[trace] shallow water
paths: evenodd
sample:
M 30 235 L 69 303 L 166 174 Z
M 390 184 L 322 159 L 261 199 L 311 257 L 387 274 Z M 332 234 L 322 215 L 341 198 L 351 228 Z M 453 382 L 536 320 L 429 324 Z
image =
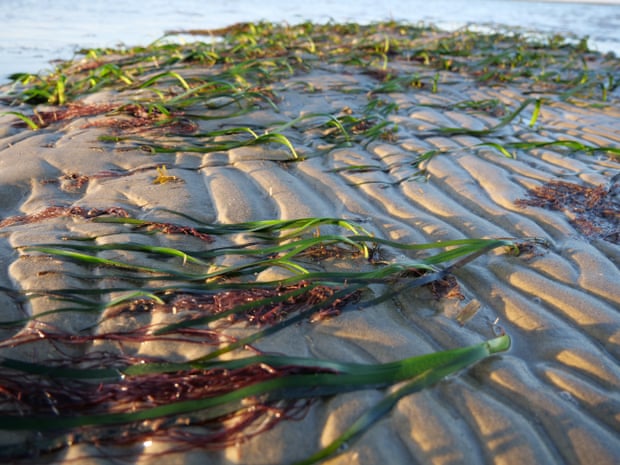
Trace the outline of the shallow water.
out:
M 261 0 L 259 9 L 255 0 L 235 0 L 217 1 L 187 0 L 183 2 L 171 2 L 167 0 L 136 0 L 132 2 L 115 0 L 92 0 L 84 3 L 71 0 L 0 0 L 0 81 L 15 72 L 36 72 L 50 67 L 49 60 L 71 58 L 77 49 L 120 45 L 145 45 L 161 37 L 169 30 L 222 27 L 236 22 L 264 20 L 294 23 L 306 20 L 325 22 L 329 20 L 367 22 L 389 19 L 433 23 L 446 28 L 455 28 L 470 24 L 498 24 L 551 33 L 571 34 L 590 37 L 590 46 L 604 52 L 612 51 L 620 56 L 620 0 L 600 0 L 596 2 L 536 2 L 513 0 L 387 0 L 379 3 L 367 0 L 314 0 L 310 2 L 291 2 L 280 0 Z

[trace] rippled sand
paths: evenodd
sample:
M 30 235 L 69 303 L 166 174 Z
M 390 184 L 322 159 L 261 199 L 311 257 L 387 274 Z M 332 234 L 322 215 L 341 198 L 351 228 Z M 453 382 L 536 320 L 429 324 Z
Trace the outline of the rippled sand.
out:
M 559 146 L 517 151 L 517 158 L 505 158 L 495 147 L 478 144 L 569 139 L 594 147 L 620 147 L 620 111 L 616 94 L 607 105 L 594 106 L 584 99 L 566 100 L 547 96 L 534 128 L 529 125 L 533 102 L 514 121 L 487 135 L 452 135 L 439 128 L 454 127 L 482 130 L 498 125 L 505 114 L 472 111 L 457 104 L 467 100 L 499 100 L 511 112 L 533 95 L 524 83 L 486 85 L 471 75 L 440 71 L 436 94 L 430 87 L 434 75 L 418 62 L 395 63 L 401 75 L 419 74 L 426 86 L 402 89 L 380 96 L 399 108 L 385 118 L 399 127 L 394 136 L 341 148 L 327 147 L 324 131 L 301 124 L 283 131 L 304 161 L 281 163 L 291 157 L 286 147 L 274 144 L 206 154 L 182 153 L 146 155 L 142 149 L 98 141 L 113 130 L 97 123 L 115 117 L 107 115 L 85 116 L 58 122 L 36 132 L 17 126 L 14 116 L 0 117 L 0 255 L 0 286 L 17 290 L 85 286 L 65 272 L 79 271 L 78 266 L 19 251 L 22 246 L 60 241 L 66 235 L 111 233 L 101 243 L 136 239 L 111 227 L 69 214 L 26 224 L 7 221 L 18 215 L 33 215 L 51 206 L 76 206 L 92 209 L 122 208 L 138 218 L 172 221 L 165 209 L 179 210 L 207 223 L 232 223 L 274 218 L 341 217 L 358 222 L 376 236 L 409 243 L 479 237 L 537 237 L 548 243 L 517 257 L 498 251 L 479 258 L 456 272 L 464 299 L 434 299 L 426 292 L 410 292 L 372 308 L 350 312 L 318 324 L 293 326 L 257 347 L 291 354 L 370 363 L 466 345 L 490 338 L 499 324 L 513 339 L 512 349 L 426 391 L 404 398 L 388 416 L 329 463 L 392 464 L 429 463 L 530 463 L 613 464 L 620 455 L 620 292 L 617 192 L 604 234 L 578 228 L 571 206 L 558 210 L 514 203 L 531 195 L 531 190 L 558 181 L 613 190 L 612 177 L 620 172 L 620 164 L 607 154 L 570 153 Z M 382 397 L 377 390 L 335 396 L 317 403 L 302 421 L 284 422 L 263 435 L 220 453 L 193 452 L 169 456 L 169 463 L 285 463 L 305 457 L 337 436 L 362 410 Z M 369 103 L 368 93 L 378 85 L 377 77 L 348 65 L 318 63 L 310 70 L 277 80 L 278 112 L 266 105 L 236 118 L 200 122 L 202 129 L 241 125 L 261 129 L 311 113 L 329 114 L 358 113 Z M 2 320 L 11 320 L 53 309 L 56 302 L 40 298 L 24 306 L 7 291 L 0 294 Z M 46 323 L 74 332 L 98 322 L 99 315 L 46 315 Z M 43 342 L 31 347 L 1 347 L 0 353 L 43 362 L 53 350 Z M 121 102 L 133 96 L 128 92 L 100 92 L 84 97 L 86 103 Z M 463 325 L 456 317 L 472 300 L 481 303 L 478 312 Z M 139 350 L 148 354 L 174 354 L 175 348 L 150 342 Z M 75 446 L 57 460 L 94 454 L 90 446 Z M 179 182 L 153 183 L 162 164 Z M 414 163 L 420 154 L 433 150 L 441 152 L 419 166 Z M 166 240 L 154 235 L 140 239 L 156 246 Z M 404 252 L 385 250 L 388 259 Z M 362 170 L 342 169 L 361 165 L 374 167 Z M 210 73 L 210 69 L 194 69 L 186 73 Z M 201 244 L 196 238 L 184 237 L 183 242 Z M 148 462 L 150 449 L 137 462 Z M 105 458 L 93 458 L 92 463 L 105 463 Z M 16 334 L 5 329 L 3 339 Z

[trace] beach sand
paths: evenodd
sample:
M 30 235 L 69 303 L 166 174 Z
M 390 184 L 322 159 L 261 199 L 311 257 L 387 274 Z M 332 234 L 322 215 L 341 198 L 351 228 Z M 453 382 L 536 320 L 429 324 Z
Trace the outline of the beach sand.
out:
M 102 289 L 114 283 L 107 270 L 23 248 L 39 244 L 67 244 L 67 237 L 96 237 L 95 245 L 134 242 L 193 250 L 246 243 L 246 234 L 214 238 L 213 244 L 191 234 L 141 234 L 123 224 L 94 222 L 92 218 L 124 212 L 137 219 L 194 226 L 309 217 L 335 217 L 355 222 L 377 237 L 408 244 L 470 238 L 540 238 L 517 256 L 500 247 L 454 271 L 461 295 L 437 297 L 426 288 L 403 292 L 392 299 L 315 323 L 301 322 L 255 343 L 261 351 L 349 362 L 376 363 L 479 343 L 505 331 L 512 339 L 511 349 L 398 402 L 388 415 L 327 462 L 335 464 L 526 463 L 613 464 L 620 455 L 620 336 L 619 249 L 618 154 L 600 148 L 620 148 L 620 93 L 611 88 L 603 101 L 603 86 L 620 79 L 618 59 L 583 53 L 592 83 L 570 94 L 580 84 L 541 78 L 541 68 L 518 61 L 514 69 L 498 62 L 480 66 L 486 54 L 474 47 L 467 56 L 436 52 L 441 38 L 477 41 L 482 36 L 426 30 L 410 42 L 418 47 L 379 49 L 386 37 L 401 38 L 407 34 L 394 25 L 381 29 L 361 29 L 341 41 L 304 38 L 305 48 L 255 51 L 256 72 L 226 79 L 262 95 L 230 105 L 227 95 L 193 103 L 174 125 L 156 127 L 157 120 L 138 110 L 109 111 L 129 102 L 158 100 L 153 90 L 118 84 L 74 97 L 82 106 L 68 116 L 59 105 L 38 105 L 39 118 L 28 105 L 8 106 L 18 90 L 6 87 L 1 111 L 20 111 L 42 126 L 35 132 L 10 113 L 0 117 L 0 321 L 32 319 L 0 330 L 0 356 L 41 363 L 105 351 L 177 361 L 199 357 L 213 349 L 205 346 L 153 340 L 140 343 L 93 340 L 79 343 L 55 342 L 43 334 L 54 331 L 82 335 L 177 320 L 177 315 L 145 312 L 115 318 L 104 312 L 62 312 L 39 315 L 64 305 L 48 295 L 23 301 L 20 292 L 62 289 Z M 127 447 L 128 463 L 219 463 L 277 464 L 303 459 L 328 444 L 370 406 L 382 399 L 385 390 L 365 389 L 316 401 L 301 420 L 283 421 L 264 433 L 218 452 L 197 448 L 157 456 L 172 445 L 162 439 Z M 139 83 L 169 69 L 178 74 L 161 77 L 156 86 L 167 100 L 184 92 L 181 75 L 191 88 L 198 80 L 219 79 L 232 64 L 181 63 L 162 64 L 132 78 Z M 260 135 L 305 115 L 304 119 L 279 131 L 292 145 L 299 159 L 280 140 L 201 153 L 178 148 L 210 143 L 195 134 L 244 126 Z M 48 463 L 112 463 L 110 446 L 82 443 L 33 459 Z M 549 48 L 548 72 L 568 80 L 573 71 L 562 68 L 572 48 Z M 1 443 L 21 445 L 36 453 L 37 436 L 3 430 Z M 419 254 L 386 246 L 380 251 L 385 261 L 414 260 Z M 527 148 L 510 143 L 568 141 L 582 144 L 581 149 L 561 144 Z M 359 118 L 346 140 L 332 118 L 345 123 L 347 115 Z M 135 262 L 130 251 L 108 250 L 98 256 Z M 490 57 L 514 52 L 510 40 L 499 39 Z M 271 268 L 256 276 L 257 280 L 279 279 L 285 272 Z M 366 58 L 361 63 L 342 58 L 353 47 Z M 331 260 L 329 266 L 355 271 L 361 265 Z M 105 302 L 126 294 L 120 291 L 92 296 Z M 131 56 L 100 56 L 100 62 L 119 63 Z M 217 261 L 222 266 L 240 262 L 240 257 L 222 256 Z M 363 131 L 383 121 L 377 137 Z M 478 304 L 480 309 L 468 319 L 461 312 Z M 271 63 L 286 56 L 290 71 Z M 248 328 L 229 328 L 229 335 L 246 335 Z M 248 133 L 211 138 L 225 142 Z M 172 147 L 171 153 L 152 153 L 159 146 Z M 145 257 L 138 264 L 153 266 L 157 259 Z M 516 72 L 529 66 L 536 71 L 532 76 Z M 525 102 L 522 113 L 501 124 Z M 129 137 L 119 141 L 101 140 L 101 136 Z M 194 219 L 180 218 L 167 210 L 179 211 Z M 513 79 L 502 79 L 500 74 L 514 72 Z M 422 162 L 420 155 L 439 151 Z M 515 158 L 505 157 L 499 145 Z

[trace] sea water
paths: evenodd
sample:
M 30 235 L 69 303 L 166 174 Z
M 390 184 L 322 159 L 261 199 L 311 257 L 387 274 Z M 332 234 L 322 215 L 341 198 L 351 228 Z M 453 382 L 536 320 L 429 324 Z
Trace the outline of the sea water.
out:
M 507 0 L 318 0 L 306 1 L 274 0 L 221 0 L 217 1 L 191 0 L 176 2 L 168 0 L 91 0 L 87 1 L 65 0 L 0 0 L 0 82 L 4 82 L 12 72 L 37 72 L 52 68 L 50 61 L 56 59 L 70 59 L 79 48 L 146 45 L 160 38 L 169 30 L 218 28 L 238 22 L 266 20 L 270 21 L 294 23 L 310 20 L 319 22 L 336 21 L 350 21 L 366 23 L 392 19 L 414 23 L 424 22 L 448 29 L 453 29 L 470 25 L 494 26 L 499 25 L 519 28 L 524 32 L 538 31 L 548 34 L 570 35 L 580 38 L 588 35 L 590 47 L 603 52 L 613 52 L 620 56 L 620 0 L 579 1 L 575 2 Z

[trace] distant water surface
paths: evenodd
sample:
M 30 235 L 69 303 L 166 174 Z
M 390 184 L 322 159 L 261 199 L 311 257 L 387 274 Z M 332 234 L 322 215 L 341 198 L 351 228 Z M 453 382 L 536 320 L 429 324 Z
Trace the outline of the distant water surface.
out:
M 392 19 L 416 23 L 421 21 L 452 29 L 471 24 L 484 25 L 503 25 L 548 33 L 572 34 L 579 37 L 589 36 L 590 47 L 603 52 L 613 52 L 620 56 L 620 0 L 609 0 L 570 2 L 502 0 L 392 0 L 381 1 L 357 0 L 315 0 L 302 2 L 281 0 L 230 0 L 218 1 L 188 0 L 177 2 L 166 0 L 91 0 L 87 1 L 65 0 L 0 0 L 0 81 L 5 81 L 8 75 L 15 72 L 36 72 L 51 68 L 50 61 L 54 59 L 70 59 L 77 49 L 122 45 L 145 45 L 161 37 L 169 30 L 219 28 L 236 22 L 264 20 L 293 23 L 309 20 L 320 22 L 335 21 L 353 21 L 363 23 Z

